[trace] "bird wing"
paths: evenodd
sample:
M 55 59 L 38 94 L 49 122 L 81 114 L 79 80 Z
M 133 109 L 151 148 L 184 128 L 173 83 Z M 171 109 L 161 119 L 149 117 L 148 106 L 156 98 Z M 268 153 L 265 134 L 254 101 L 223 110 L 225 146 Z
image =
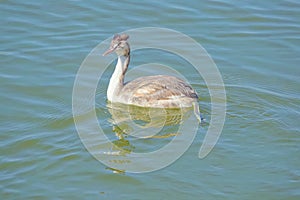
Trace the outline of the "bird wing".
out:
M 170 100 L 180 98 L 191 98 L 196 99 L 198 97 L 195 91 L 192 87 L 181 79 L 171 76 L 157 75 L 159 76 L 153 76 L 141 77 L 125 84 L 124 88 L 121 92 L 131 96 L 130 98 L 135 101 L 145 101 Z

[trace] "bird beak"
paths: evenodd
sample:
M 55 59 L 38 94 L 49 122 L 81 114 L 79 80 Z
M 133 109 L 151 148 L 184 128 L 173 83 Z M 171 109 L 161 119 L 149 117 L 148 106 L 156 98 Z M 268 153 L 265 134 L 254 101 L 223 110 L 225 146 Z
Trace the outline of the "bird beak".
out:
M 105 52 L 101 55 L 105 56 L 111 53 L 116 49 L 114 48 L 110 47 L 112 48 L 110 48 Z

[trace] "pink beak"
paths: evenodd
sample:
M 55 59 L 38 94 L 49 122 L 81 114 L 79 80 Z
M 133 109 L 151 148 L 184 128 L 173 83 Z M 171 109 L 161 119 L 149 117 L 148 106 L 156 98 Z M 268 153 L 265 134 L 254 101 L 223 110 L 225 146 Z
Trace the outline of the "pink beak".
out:
M 101 55 L 105 56 L 111 53 L 116 49 L 114 48 L 109 48 L 109 49 Z

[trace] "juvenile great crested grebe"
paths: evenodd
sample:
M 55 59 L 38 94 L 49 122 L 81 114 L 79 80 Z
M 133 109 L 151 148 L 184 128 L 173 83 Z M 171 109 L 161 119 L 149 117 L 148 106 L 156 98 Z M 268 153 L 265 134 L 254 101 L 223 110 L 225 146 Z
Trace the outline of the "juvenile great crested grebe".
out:
M 108 86 L 107 93 L 108 100 L 113 103 L 120 103 L 134 105 L 143 107 L 164 108 L 170 108 L 193 107 L 197 118 L 201 123 L 201 118 L 197 101 L 198 101 L 198 96 L 195 90 L 188 84 L 181 79 L 171 76 L 161 75 L 141 77 L 126 83 L 124 83 L 124 79 L 130 60 L 130 47 L 127 41 L 129 37 L 126 33 L 121 35 L 115 34 L 112 40 L 110 47 L 103 55 L 104 56 L 115 51 L 118 56 L 118 61 Z

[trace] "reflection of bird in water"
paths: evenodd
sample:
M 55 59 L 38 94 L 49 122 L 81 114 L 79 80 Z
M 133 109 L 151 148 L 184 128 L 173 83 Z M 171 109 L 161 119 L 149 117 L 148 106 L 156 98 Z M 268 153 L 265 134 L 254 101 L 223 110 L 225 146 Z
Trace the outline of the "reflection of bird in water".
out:
M 107 92 L 107 97 L 110 102 L 114 102 L 139 106 L 143 107 L 160 108 L 174 108 L 193 107 L 197 118 L 201 123 L 201 120 L 198 103 L 198 96 L 193 88 L 182 80 L 176 77 L 163 75 L 149 76 L 141 77 L 126 83 L 124 83 L 125 72 L 127 71 L 130 59 L 130 48 L 127 40 L 129 36 L 125 34 L 119 35 L 118 34 L 114 36 L 109 49 L 103 54 L 104 56 L 115 51 L 118 56 L 118 61 L 113 74 L 110 80 Z
M 118 103 L 114 103 L 108 102 L 107 107 L 110 113 L 115 124 L 119 124 L 125 122 L 133 121 L 139 124 L 145 128 L 152 127 L 158 127 L 172 125 L 180 124 L 184 119 L 185 115 L 192 109 L 190 108 L 184 108 L 180 109 L 178 108 L 166 109 L 154 108 L 142 107 L 124 104 Z
M 179 125 L 183 123 L 191 116 L 193 112 L 192 108 L 185 108 L 181 109 L 175 108 L 171 109 L 149 108 L 142 107 L 124 104 L 107 102 L 107 106 L 108 110 L 111 115 L 111 121 L 114 127 L 113 131 L 119 139 L 123 139 L 128 136 L 137 137 L 141 139 L 152 138 L 168 138 L 176 136 L 179 133 L 175 132 Z

